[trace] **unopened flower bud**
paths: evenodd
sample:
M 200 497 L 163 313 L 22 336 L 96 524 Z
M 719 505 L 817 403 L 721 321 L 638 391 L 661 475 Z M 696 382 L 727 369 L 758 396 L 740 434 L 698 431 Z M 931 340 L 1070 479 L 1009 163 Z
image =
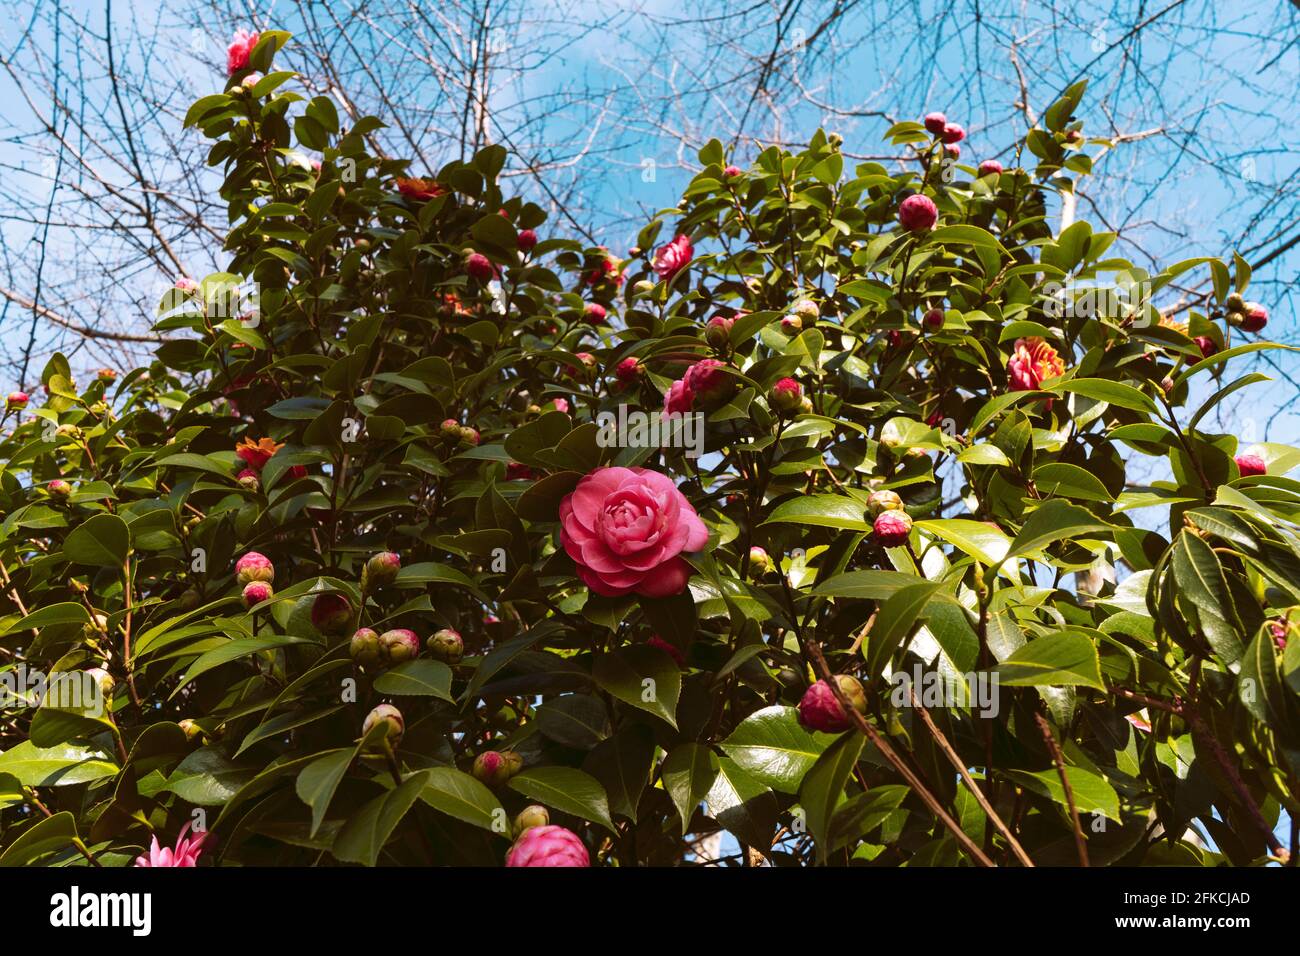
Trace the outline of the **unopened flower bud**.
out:
M 868 506 L 873 519 L 886 511 L 903 509 L 903 503 L 898 493 L 888 490 L 879 490 L 872 492 L 868 499 Z
M 390 704 L 379 704 L 366 716 L 362 729 L 362 738 L 367 737 L 376 726 L 383 725 L 384 730 L 382 739 L 387 748 L 394 750 L 398 747 L 404 733 L 404 720 L 400 711 L 394 706 Z
M 178 725 L 185 735 L 187 741 L 192 741 L 199 737 L 202 733 L 202 728 L 193 719 L 185 718 L 178 722 Z
M 517 837 L 529 828 L 548 825 L 550 821 L 547 809 L 543 806 L 534 804 L 526 807 L 514 818 L 513 835 Z
M 103 697 L 107 698 L 111 695 L 116 683 L 113 677 L 104 668 L 96 667 L 87 670 L 83 672 L 87 679 L 93 680 Z
M 444 628 L 437 631 L 428 639 L 426 646 L 434 658 L 453 666 L 459 663 L 464 653 L 464 644 L 462 636 L 455 630 L 448 628 Z
M 11 410 L 20 410 L 26 407 L 29 401 L 29 397 L 27 393 L 20 391 L 14 391 L 7 396 L 6 403 L 6 407 Z
M 54 498 L 65 499 L 70 495 L 72 488 L 68 482 L 61 479 L 55 479 L 47 483 L 46 488 L 47 492 Z
M 381 661 L 383 656 L 378 633 L 370 628 L 360 628 L 352 636 L 349 646 L 349 651 L 352 661 L 361 667 L 369 667 L 377 664 Z
M 774 566 L 772 560 L 766 551 L 761 546 L 752 546 L 749 552 L 750 574 L 756 577 L 770 572 Z
M 263 581 L 253 581 L 244 587 L 242 594 L 244 606 L 249 609 L 271 598 L 273 594 L 271 586 Z
M 471 769 L 471 774 L 481 782 L 494 787 L 505 783 L 512 775 L 504 755 L 496 751 L 486 751 L 476 756 Z
M 885 548 L 906 545 L 912 525 L 912 518 L 903 510 L 890 510 L 882 513 L 876 517 L 873 527 L 877 541 Z
M 387 664 L 398 664 L 413 659 L 418 656 L 420 648 L 419 636 L 409 629 L 399 628 L 387 631 L 380 635 L 379 640 L 380 654 Z
M 321 593 L 314 599 L 309 617 L 314 627 L 323 634 L 334 636 L 346 632 L 352 621 L 352 609 L 349 601 L 344 595 L 337 593 Z
M 256 581 L 274 583 L 275 571 L 272 562 L 262 554 L 257 552 L 249 552 L 238 559 L 234 567 L 236 578 L 239 584 L 244 585 Z
M 788 377 L 780 380 L 774 384 L 768 395 L 769 403 L 772 409 L 782 414 L 790 414 L 798 410 L 802 403 L 802 390 L 798 381 Z
M 367 583 L 372 588 L 381 587 L 395 580 L 401 567 L 401 560 L 399 555 L 393 552 L 384 551 L 373 555 L 368 561 L 363 572 Z

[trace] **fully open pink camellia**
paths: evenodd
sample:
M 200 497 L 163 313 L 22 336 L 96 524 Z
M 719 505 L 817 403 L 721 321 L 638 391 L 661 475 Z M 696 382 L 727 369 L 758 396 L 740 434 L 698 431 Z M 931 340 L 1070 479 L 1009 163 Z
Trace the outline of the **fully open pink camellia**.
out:
M 719 405 L 735 391 L 737 380 L 725 370 L 726 363 L 717 359 L 708 358 L 700 360 L 689 367 L 681 380 L 673 383 L 665 397 L 664 414 L 688 413 L 699 404 L 711 407 Z
M 248 67 L 251 52 L 256 46 L 260 37 L 259 33 L 239 29 L 234 34 L 228 48 L 228 75 L 232 76 L 236 73 Z
M 187 839 L 186 835 L 191 825 L 187 822 L 180 832 L 174 849 L 161 847 L 155 834 L 148 851 L 136 858 L 134 865 L 138 867 L 150 868 L 155 867 L 180 867 L 191 868 L 195 867 L 204 843 L 209 836 L 209 831 L 203 831 L 196 837 Z
M 690 262 L 694 251 L 690 239 L 685 235 L 679 235 L 670 242 L 658 250 L 653 263 L 655 271 L 662 280 L 670 280 Z
M 609 597 L 633 593 L 653 598 L 678 594 L 685 589 L 692 570 L 680 553 L 701 550 L 708 537 L 707 529 L 688 500 L 666 476 L 644 468 L 604 467 L 587 474 L 560 504 L 561 545 L 577 565 L 578 576 L 595 593 Z
M 556 825 L 531 826 L 523 831 L 510 849 L 506 859 L 506 867 L 587 867 L 591 864 L 588 851 L 578 836 L 566 828 Z
M 1010 391 L 1026 391 L 1038 389 L 1043 381 L 1064 374 L 1064 363 L 1055 349 L 1040 337 L 1029 337 L 1016 340 L 1013 353 L 1007 367 Z

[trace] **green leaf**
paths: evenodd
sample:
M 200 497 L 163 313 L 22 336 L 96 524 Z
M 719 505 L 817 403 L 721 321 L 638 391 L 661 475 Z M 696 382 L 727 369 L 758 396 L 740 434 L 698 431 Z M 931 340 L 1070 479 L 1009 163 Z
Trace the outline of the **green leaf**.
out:
M 792 498 L 777 506 L 764 523 L 794 523 L 803 525 L 850 530 L 869 530 L 870 526 L 865 517 L 865 506 L 855 499 L 837 495 L 811 495 Z
M 322 823 L 329 805 L 350 764 L 358 752 L 358 748 L 343 748 L 327 752 L 303 768 L 296 778 L 295 791 L 298 796 L 312 811 L 312 821 L 310 835 L 314 836 Z
M 546 736 L 562 745 L 582 750 L 590 750 L 610 735 L 609 715 L 602 700 L 590 694 L 569 694 L 549 700 L 536 710 L 535 720 L 537 729 Z
M 10 774 L 26 787 L 62 786 L 88 783 L 116 775 L 120 768 L 102 751 L 69 744 L 40 749 L 29 741 L 23 741 L 0 755 L 0 773 Z
M 744 842 L 757 847 L 765 847 L 771 839 L 779 811 L 779 805 L 772 791 L 727 757 L 718 760 L 718 772 L 705 799 L 708 812 L 719 824 Z
M 795 707 L 776 705 L 760 709 L 743 720 L 721 745 L 724 753 L 747 773 L 760 783 L 786 793 L 796 793 L 804 776 L 835 738 L 810 731 L 799 725 Z
M 1104 777 L 1080 767 L 1067 765 L 1065 769 L 1069 781 L 1075 804 L 1085 828 L 1089 825 L 1091 816 L 1099 813 L 1116 822 L 1120 822 L 1120 811 L 1118 795 Z M 1052 799 L 1063 806 L 1069 806 L 1058 770 L 1054 768 L 1033 772 L 1014 769 L 1007 771 L 1012 778 L 1023 783 L 1028 788 Z
M 667 652 L 647 645 L 631 645 L 597 657 L 593 665 L 592 677 L 601 688 L 623 702 L 661 718 L 676 729 L 675 712 L 681 688 L 680 670 Z
M 426 787 L 429 771 L 422 771 L 410 775 L 400 784 L 369 802 L 356 813 L 349 817 L 334 840 L 331 852 L 340 861 L 361 863 L 367 866 L 374 866 L 384 845 Z
M 433 696 L 449 702 L 455 701 L 450 690 L 453 675 L 451 669 L 443 662 L 429 659 L 419 658 L 398 664 L 374 679 L 373 688 L 380 693 L 395 696 Z
M 663 784 L 679 813 L 682 836 L 687 833 L 695 808 L 699 806 L 711 789 L 719 771 L 719 761 L 711 748 L 703 744 L 689 742 L 678 745 L 667 754 L 660 769 Z
M 253 777 L 259 768 L 253 765 L 235 763 L 221 750 L 215 747 L 203 747 L 187 756 L 169 776 L 163 790 L 174 793 L 185 801 L 202 806 L 219 806 L 224 804 L 246 783 Z
M 510 779 L 508 786 L 525 796 L 561 811 L 599 824 L 611 832 L 616 832 L 610 816 L 608 797 L 603 787 L 594 777 L 580 770 L 562 766 L 543 766 L 525 770 Z
M 11 634 L 31 629 L 38 629 L 48 626 L 67 624 L 82 624 L 89 623 L 91 619 L 89 613 L 82 604 L 73 602 L 63 602 L 37 609 L 19 620 L 5 630 L 3 634 Z
M 501 835 L 506 835 L 508 831 L 508 821 L 499 800 L 488 787 L 470 775 L 453 767 L 437 767 L 426 771 L 427 783 L 419 798 L 433 808 L 454 818 Z
M 1034 469 L 1032 477 L 1038 491 L 1045 496 L 1053 495 L 1077 499 L 1108 502 L 1114 499 L 1099 479 L 1090 472 L 1078 466 L 1066 463 L 1055 462 L 1044 464 Z
M 0 855 L 0 867 L 24 866 L 49 853 L 72 846 L 78 837 L 76 818 L 69 811 L 63 811 L 40 820 L 21 833 Z
M 130 546 L 130 535 L 128 525 L 122 518 L 112 514 L 96 514 L 71 531 L 64 542 L 63 551 L 64 557 L 75 563 L 99 567 L 123 568 Z
M 844 787 L 861 752 L 865 738 L 854 730 L 843 735 L 822 754 L 807 774 L 799 791 L 799 801 L 805 812 L 808 831 L 813 837 L 823 864 L 829 851 L 829 831 L 835 811 L 845 798 Z
M 1084 378 L 1071 380 L 1059 383 L 1048 391 L 1078 394 L 1091 399 L 1104 402 L 1118 407 L 1151 413 L 1158 413 L 1157 407 L 1150 397 L 1130 385 L 1107 379 Z
M 1083 508 L 1060 499 L 1052 499 L 1041 504 L 1029 515 L 1020 531 L 1011 543 L 1009 556 L 1016 557 L 1034 552 L 1054 542 L 1070 539 L 1089 533 L 1113 533 L 1114 528 L 1096 517 L 1090 512 Z
M 597 779 L 605 788 L 612 813 L 621 815 L 635 823 L 640 799 L 650 780 L 656 747 L 653 735 L 648 726 L 630 723 L 613 736 L 597 745 L 584 761 L 583 769 Z
M 867 663 L 867 675 L 873 678 L 881 674 L 892 656 L 903 640 L 910 632 L 933 595 L 941 586 L 939 582 L 925 581 L 901 589 L 880 605 L 876 621 L 872 626 L 864 653 Z
M 1289 733 L 1293 726 L 1288 715 L 1282 677 L 1278 667 L 1274 642 L 1267 626 L 1258 633 L 1242 657 L 1238 681 L 1238 695 L 1244 706 L 1256 719 L 1282 733 Z M 1292 637 L 1288 644 L 1294 643 L 1296 639 Z
M 171 697 L 175 697 L 188 684 L 203 674 L 218 667 L 270 649 L 297 644 L 313 644 L 311 640 L 285 635 L 273 635 L 264 637 L 237 638 L 203 653 L 190 666 L 172 692 Z
M 1013 686 L 1041 686 L 1082 685 L 1104 690 L 1097 648 L 1089 636 L 1073 631 L 1059 631 L 1030 641 L 1010 655 L 996 670 L 1001 683 Z
M 916 521 L 914 527 L 943 539 L 983 564 L 997 566 L 1007 556 L 1009 539 L 1005 533 L 982 522 L 970 519 L 955 518 Z

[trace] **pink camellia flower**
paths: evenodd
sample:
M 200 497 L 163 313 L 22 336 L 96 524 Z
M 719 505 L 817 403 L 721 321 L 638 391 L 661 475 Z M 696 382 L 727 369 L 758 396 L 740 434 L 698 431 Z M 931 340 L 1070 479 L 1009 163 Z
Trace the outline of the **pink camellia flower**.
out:
M 1040 337 L 1030 337 L 1016 340 L 1013 353 L 1007 365 L 1010 391 L 1024 391 L 1038 389 L 1043 381 L 1061 375 L 1064 371 L 1064 364 L 1056 350 Z
M 873 528 L 877 540 L 880 545 L 887 548 L 906 545 L 912 525 L 912 520 L 906 512 L 901 510 L 887 510 L 878 515 L 874 521 Z
M 649 597 L 665 597 L 683 592 L 692 570 L 680 554 L 700 550 L 708 539 L 708 530 L 688 500 L 666 476 L 644 468 L 604 467 L 587 474 L 560 504 L 561 544 L 577 566 L 578 577 L 595 593 L 609 597 L 633 593 Z
M 249 32 L 243 29 L 238 29 L 234 34 L 231 42 L 228 47 L 228 76 L 232 76 L 236 73 L 248 67 L 250 55 L 257 44 L 261 34 L 257 32 Z
M 923 323 L 925 327 L 933 330 L 942 328 L 944 324 L 944 311 L 940 308 L 936 307 L 928 310 L 923 317 Z
M 593 302 L 586 305 L 584 309 L 584 317 L 586 321 L 593 325 L 598 325 L 605 321 L 607 315 L 607 311 L 604 306 Z
M 944 127 L 940 136 L 942 140 L 945 144 L 957 144 L 965 138 L 965 131 L 959 124 L 951 123 L 947 123 Z
M 647 639 L 646 646 L 654 647 L 665 652 L 672 658 L 679 668 L 684 668 L 686 665 L 685 657 L 681 650 L 671 643 L 656 635 Z
M 615 379 L 625 387 L 635 384 L 644 373 L 644 368 L 636 357 L 629 357 L 620 361 L 615 368 Z
M 192 868 L 196 866 L 204 844 L 210 835 L 210 831 L 203 831 L 196 837 L 187 839 L 186 835 L 191 825 L 188 821 L 180 832 L 174 848 L 161 848 L 156 835 L 153 836 L 151 845 L 148 851 L 135 859 L 134 867 L 183 867 Z
M 799 723 L 809 730 L 827 733 L 840 733 L 849 729 L 853 724 L 828 683 L 819 679 L 806 690 L 797 708 Z M 865 693 L 859 681 L 849 675 L 838 675 L 835 679 L 841 690 L 855 710 L 864 713 L 866 709 Z
M 1205 336 L 1197 336 L 1193 340 L 1200 350 L 1203 357 L 1207 358 L 1215 354 L 1219 351 L 1218 347 L 1212 338 Z
M 741 175 L 741 169 L 734 165 L 729 165 L 723 169 L 723 173 L 724 177 L 729 179 Z
M 29 401 L 29 397 L 27 393 L 20 391 L 14 391 L 7 396 L 6 403 L 7 408 L 11 410 L 20 410 L 26 407 Z
M 267 557 L 258 552 L 248 552 L 236 561 L 234 568 L 238 583 L 244 585 L 256 581 L 270 583 L 274 582 L 275 570 L 273 564 Z
M 522 252 L 528 252 L 532 250 L 538 242 L 538 238 L 536 232 L 530 229 L 526 229 L 519 232 L 517 238 L 517 248 Z
M 944 113 L 935 111 L 928 114 L 924 117 L 924 125 L 927 130 L 934 135 L 941 135 L 944 131 L 947 125 L 947 120 Z
M 1269 623 L 1270 633 L 1278 650 L 1285 650 L 1288 636 L 1287 627 L 1287 621 L 1284 619 L 1277 619 Z
M 553 406 L 556 411 L 567 413 L 570 411 L 570 406 L 566 398 L 560 397 L 553 400 Z
M 977 171 L 980 177 L 999 174 L 1003 173 L 1003 167 L 1001 163 L 995 160 L 985 160 L 979 164 Z
M 1266 308 L 1258 303 L 1246 303 L 1243 319 L 1240 326 L 1242 330 L 1251 333 L 1261 332 L 1267 324 L 1269 316 Z
M 904 199 L 899 208 L 898 217 L 900 224 L 906 229 L 913 232 L 928 230 L 934 226 L 938 217 L 937 207 L 931 199 L 921 194 L 915 194 Z
M 590 857 L 585 846 L 577 835 L 565 828 L 557 825 L 533 826 L 523 831 L 506 856 L 506 867 L 590 867 Z
M 1267 465 L 1263 458 L 1254 454 L 1245 454 L 1236 456 L 1235 461 L 1242 477 L 1249 477 L 1267 474 Z
M 467 256 L 465 261 L 466 269 L 469 275 L 481 281 L 487 281 L 493 278 L 496 271 L 494 266 L 488 258 L 480 253 L 474 252 Z
M 399 192 L 403 197 L 418 201 L 427 201 L 443 195 L 447 192 L 446 188 L 432 178 L 419 178 L 397 177 L 395 181 Z
M 253 581 L 245 586 L 242 593 L 242 598 L 245 608 L 251 608 L 271 598 L 274 594 L 271 586 L 263 581 Z
M 658 250 L 655 256 L 653 266 L 660 279 L 666 281 L 670 280 L 688 264 L 693 256 L 694 250 L 690 239 L 685 235 L 678 235 L 669 243 Z
M 176 290 L 187 293 L 195 291 L 199 288 L 199 283 L 195 280 L 187 276 L 181 276 L 175 280 L 174 287 Z
M 594 370 L 598 365 L 598 361 L 593 354 L 585 351 L 575 352 L 575 356 L 581 363 L 586 370 Z

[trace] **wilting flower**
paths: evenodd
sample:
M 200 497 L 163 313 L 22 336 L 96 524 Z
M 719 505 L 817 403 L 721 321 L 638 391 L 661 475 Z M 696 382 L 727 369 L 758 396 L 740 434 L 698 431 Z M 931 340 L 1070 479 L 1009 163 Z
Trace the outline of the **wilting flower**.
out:
M 560 504 L 561 544 L 577 566 L 578 577 L 595 593 L 610 597 L 632 593 L 652 597 L 670 596 L 684 591 L 692 570 L 680 554 L 700 550 L 707 541 L 708 531 L 691 504 L 667 476 L 642 468 L 604 467 L 587 474 Z
M 188 821 L 180 832 L 174 848 L 160 848 L 157 836 L 153 836 L 149 851 L 136 858 L 134 865 L 138 867 L 195 867 L 202 851 L 203 845 L 210 835 L 209 831 L 203 831 L 196 837 L 187 839 L 186 835 L 191 825 Z
M 228 75 L 231 76 L 248 66 L 251 53 L 256 46 L 260 37 L 259 33 L 239 29 L 234 34 L 231 42 L 228 47 Z
M 260 472 L 267 462 L 283 447 L 283 443 L 276 443 L 272 438 L 260 438 L 255 442 L 250 439 L 245 439 L 238 443 L 235 450 L 237 456 L 253 469 Z
M 1016 339 L 1013 352 L 1007 367 L 1011 391 L 1033 390 L 1040 387 L 1043 381 L 1064 374 L 1064 363 L 1056 350 L 1040 337 Z
M 679 235 L 670 242 L 659 249 L 655 256 L 653 267 L 661 280 L 670 280 L 688 264 L 693 256 L 694 251 L 690 239 L 685 235 Z

